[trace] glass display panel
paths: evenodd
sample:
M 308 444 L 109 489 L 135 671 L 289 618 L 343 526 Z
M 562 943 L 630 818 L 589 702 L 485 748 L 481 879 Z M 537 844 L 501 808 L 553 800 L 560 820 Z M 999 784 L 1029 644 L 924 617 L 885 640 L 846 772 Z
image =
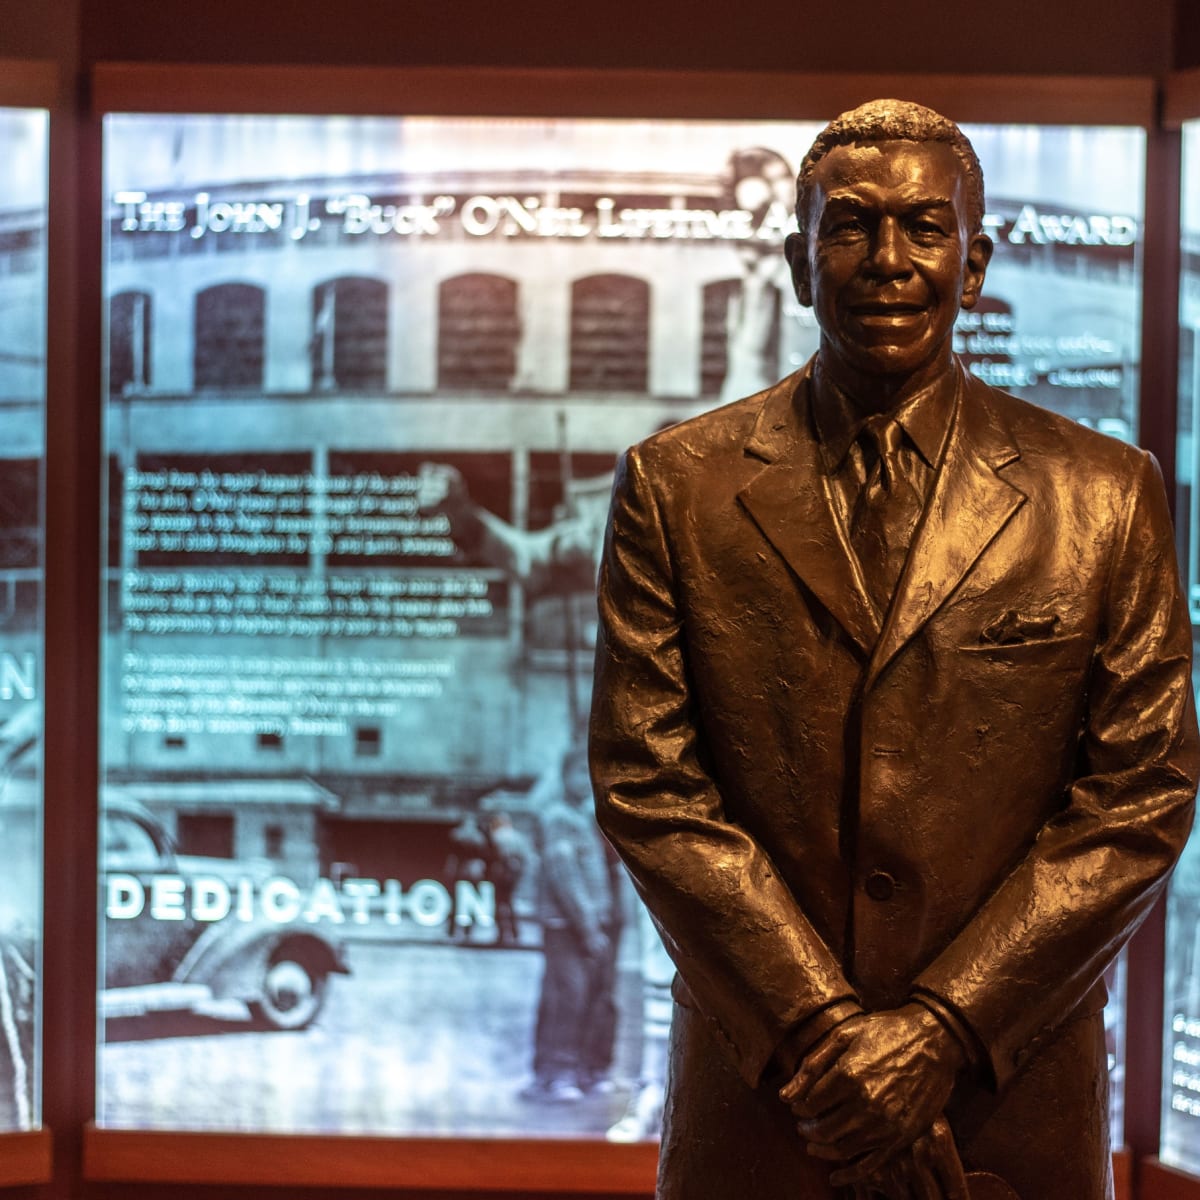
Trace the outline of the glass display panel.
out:
M 43 474 L 46 350 L 47 114 L 44 110 L 0 108 L 0 278 L 0 572 L 0 842 L 4 847 L 4 866 L 0 874 L 0 1133 L 40 1126 L 40 994 L 42 903 L 42 791 L 41 776 L 42 688 Z
M 792 295 L 782 254 L 796 165 L 817 124 L 632 121 L 119 116 L 106 119 L 107 620 L 104 646 L 102 990 L 98 1122 L 115 1127 L 646 1139 L 657 1133 L 672 971 L 651 926 L 595 837 L 577 751 L 588 705 L 596 566 L 616 455 L 657 428 L 762 387 L 802 364 L 817 346 L 816 326 Z M 973 372 L 1121 437 L 1135 437 L 1144 136 L 1137 130 L 971 127 L 989 183 L 988 227 L 998 243 L 984 304 L 963 319 L 956 342 Z
M 1200 841 L 1194 834 L 1184 851 L 1169 887 L 1166 933 L 1163 1094 L 1160 1155 L 1165 1162 L 1200 1174 L 1200 961 L 1196 957 L 1200 929 Z M 1176 519 L 1180 558 L 1187 586 L 1194 641 L 1200 621 L 1200 555 L 1198 551 L 1197 440 L 1197 331 L 1200 327 L 1200 121 L 1184 123 L 1181 210 L 1180 357 L 1178 397 L 1177 492 Z

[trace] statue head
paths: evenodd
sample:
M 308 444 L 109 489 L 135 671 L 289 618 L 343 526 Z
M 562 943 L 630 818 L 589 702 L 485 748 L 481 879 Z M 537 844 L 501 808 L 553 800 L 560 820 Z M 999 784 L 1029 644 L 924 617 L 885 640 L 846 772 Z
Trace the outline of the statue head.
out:
M 785 249 L 800 303 L 813 308 L 821 333 L 820 361 L 832 376 L 867 406 L 884 407 L 910 387 L 929 382 L 951 367 L 952 330 L 960 308 L 972 308 L 979 298 L 993 243 L 982 231 L 983 203 L 982 173 L 971 145 L 955 124 L 919 105 L 888 100 L 872 102 L 837 118 L 818 137 L 803 162 L 797 184 L 798 233 L 788 236 Z

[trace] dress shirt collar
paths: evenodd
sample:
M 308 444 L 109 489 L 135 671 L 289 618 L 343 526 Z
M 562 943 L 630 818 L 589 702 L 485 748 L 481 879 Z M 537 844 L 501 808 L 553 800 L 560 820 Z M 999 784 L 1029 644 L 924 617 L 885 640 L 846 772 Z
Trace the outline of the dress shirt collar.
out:
M 950 369 L 928 386 L 907 399 L 898 409 L 888 414 L 902 427 L 908 439 L 931 469 L 937 469 L 953 420 L 961 384 L 962 369 L 956 357 Z M 813 419 L 827 473 L 833 474 L 841 467 L 851 446 L 872 414 L 863 414 L 850 396 L 836 386 L 820 366 L 819 360 L 814 360 L 810 378 L 810 390 Z

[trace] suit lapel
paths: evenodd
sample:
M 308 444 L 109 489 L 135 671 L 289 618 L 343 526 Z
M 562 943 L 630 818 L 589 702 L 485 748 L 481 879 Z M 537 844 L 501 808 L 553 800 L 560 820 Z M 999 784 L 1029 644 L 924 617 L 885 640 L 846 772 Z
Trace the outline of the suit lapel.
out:
M 746 452 L 766 464 L 739 493 L 739 499 L 766 538 L 868 657 L 879 638 L 879 624 L 871 601 L 862 581 L 857 563 L 831 505 L 823 481 L 823 464 L 809 418 L 807 375 L 801 372 L 776 386 L 767 396 Z
M 916 532 L 882 631 L 868 667 L 865 686 L 869 688 L 886 666 L 944 603 L 988 546 L 1026 500 L 1024 493 L 997 472 L 1019 457 L 1019 451 L 990 399 L 990 388 L 965 375 L 945 456 Z

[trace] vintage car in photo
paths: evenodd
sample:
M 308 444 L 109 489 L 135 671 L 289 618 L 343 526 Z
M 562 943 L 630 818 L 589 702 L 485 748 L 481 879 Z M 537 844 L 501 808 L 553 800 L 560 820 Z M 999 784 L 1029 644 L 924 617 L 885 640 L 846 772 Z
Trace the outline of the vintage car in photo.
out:
M 139 1016 L 154 1012 L 188 1011 L 216 1017 L 247 1016 L 266 1029 L 299 1030 L 313 1023 L 323 1007 L 330 975 L 349 973 L 343 946 L 323 927 L 262 904 L 262 889 L 273 876 L 267 862 L 179 854 L 165 828 L 148 808 L 113 788 L 105 790 L 101 832 L 103 937 L 101 1013 L 107 1018 Z

